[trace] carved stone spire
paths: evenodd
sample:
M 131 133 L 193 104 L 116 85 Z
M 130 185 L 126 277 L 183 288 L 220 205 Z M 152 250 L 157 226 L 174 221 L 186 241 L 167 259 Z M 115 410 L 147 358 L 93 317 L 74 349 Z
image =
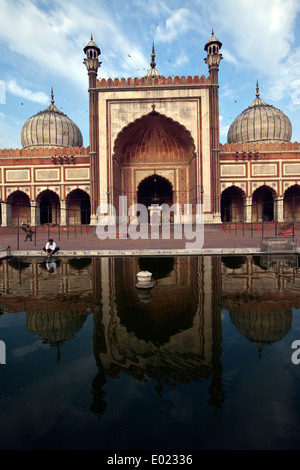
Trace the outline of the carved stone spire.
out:
M 155 55 L 154 42 L 153 43 L 152 49 L 151 60 L 150 65 L 152 69 L 155 69 L 156 65 L 155 59 Z
M 256 97 L 258 98 L 260 96 L 259 89 L 258 81 L 257 79 L 256 90 Z

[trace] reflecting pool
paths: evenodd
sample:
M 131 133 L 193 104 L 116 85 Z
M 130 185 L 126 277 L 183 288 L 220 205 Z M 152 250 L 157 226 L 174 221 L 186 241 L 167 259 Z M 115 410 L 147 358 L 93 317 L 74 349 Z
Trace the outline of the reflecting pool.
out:
M 183 257 L 135 258 L 58 258 L 52 263 L 46 263 L 45 258 L 2 260 L 0 267 L 0 339 L 5 345 L 5 362 L 0 365 L 1 386 L 0 403 L 1 449 L 101 449 L 105 450 L 154 449 L 194 450 L 199 449 L 299 449 L 300 387 L 300 321 L 300 275 L 298 255 L 278 256 Z M 152 272 L 153 288 L 148 290 L 136 289 L 137 273 L 143 270 Z

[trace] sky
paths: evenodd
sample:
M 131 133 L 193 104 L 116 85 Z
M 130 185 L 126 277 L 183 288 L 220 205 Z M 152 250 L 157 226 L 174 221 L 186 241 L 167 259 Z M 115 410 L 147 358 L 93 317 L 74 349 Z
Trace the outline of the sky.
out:
M 293 130 L 291 142 L 300 141 L 300 0 L 74 0 L 0 0 L 0 148 L 21 148 L 21 130 L 27 119 L 49 106 L 53 86 L 55 105 L 78 125 L 82 133 L 84 146 L 89 146 L 88 109 L 88 78 L 86 68 L 83 62 L 85 56 L 83 49 L 92 36 L 101 51 L 98 78 L 142 77 L 150 68 L 153 41 L 155 45 L 157 70 L 164 76 L 208 75 L 208 68 L 204 60 L 206 54 L 204 47 L 213 32 L 222 44 L 222 58 L 219 71 L 220 143 L 227 143 L 227 131 L 233 120 L 255 100 L 257 79 L 259 84 L 260 97 L 268 104 L 280 109 L 289 117 Z

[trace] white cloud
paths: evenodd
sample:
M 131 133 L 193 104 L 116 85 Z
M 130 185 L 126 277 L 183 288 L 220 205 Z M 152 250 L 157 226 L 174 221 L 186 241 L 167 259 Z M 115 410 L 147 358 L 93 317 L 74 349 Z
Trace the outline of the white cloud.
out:
M 27 100 L 38 103 L 45 104 L 49 102 L 49 96 L 48 96 L 43 92 L 34 92 L 26 88 L 21 88 L 23 87 L 19 86 L 15 80 L 11 80 L 6 83 L 6 90 L 13 95 L 16 96 L 20 97 Z
M 162 42 L 166 42 L 170 43 L 179 36 L 187 32 L 191 28 L 194 23 L 195 19 L 195 15 L 191 11 L 186 8 L 181 8 L 174 11 L 166 20 L 164 25 L 159 25 L 156 29 L 156 39 Z

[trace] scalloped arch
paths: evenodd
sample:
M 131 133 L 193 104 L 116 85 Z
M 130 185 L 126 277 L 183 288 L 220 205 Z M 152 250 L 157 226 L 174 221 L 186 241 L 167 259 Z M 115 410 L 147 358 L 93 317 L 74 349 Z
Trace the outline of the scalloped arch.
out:
M 232 189 L 236 190 L 240 193 L 242 197 L 246 198 L 246 194 L 244 190 L 245 189 L 243 189 L 237 185 L 235 184 L 233 184 L 224 189 L 221 193 L 221 198 L 223 194 L 223 193 L 229 190 L 233 190 Z
M 169 185 L 171 190 L 173 191 L 173 186 L 172 182 L 168 179 L 160 175 L 158 174 L 160 173 L 155 173 L 155 175 L 153 174 L 148 176 L 141 179 L 137 185 L 137 191 L 139 191 L 141 187 L 141 185 L 148 181 L 151 181 L 154 177 L 155 176 L 162 180 Z
M 5 202 L 7 203 L 11 203 L 10 202 L 9 200 L 13 198 L 16 193 L 18 193 L 27 197 L 28 199 L 29 205 L 30 203 L 30 198 L 28 194 L 26 192 L 19 189 L 16 189 L 16 190 L 9 194 L 7 197 Z
M 113 151 L 116 158 L 122 164 L 140 162 L 151 162 L 156 163 L 189 161 L 192 156 L 195 152 L 195 145 L 191 133 L 183 125 L 169 117 L 155 111 L 153 111 L 137 119 L 126 126 L 120 131 L 116 138 Z
M 49 188 L 45 189 L 38 193 L 37 197 L 36 198 L 37 203 L 41 198 L 42 196 L 47 195 L 44 193 L 51 193 L 58 197 L 59 200 L 60 198 L 59 191 L 60 190 L 56 191 L 52 189 L 47 189 Z
M 273 198 L 276 197 L 277 197 L 277 193 L 275 189 L 270 186 L 266 184 L 264 184 L 256 188 L 255 189 L 252 193 L 252 197 L 254 197 L 255 193 L 259 190 L 265 188 L 271 191 Z

